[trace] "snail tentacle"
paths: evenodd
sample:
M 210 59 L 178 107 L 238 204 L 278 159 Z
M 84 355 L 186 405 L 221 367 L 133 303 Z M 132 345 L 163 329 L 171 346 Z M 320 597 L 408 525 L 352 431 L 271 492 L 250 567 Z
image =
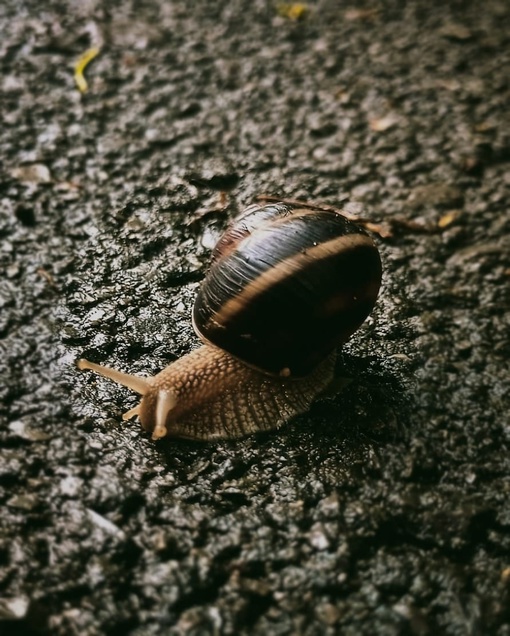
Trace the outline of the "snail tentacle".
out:
M 91 370 L 103 376 L 111 379 L 118 383 L 131 389 L 141 395 L 145 394 L 149 391 L 151 386 L 150 382 L 150 378 L 146 378 L 122 372 L 112 368 L 94 363 L 82 358 L 76 362 L 77 366 L 80 370 Z

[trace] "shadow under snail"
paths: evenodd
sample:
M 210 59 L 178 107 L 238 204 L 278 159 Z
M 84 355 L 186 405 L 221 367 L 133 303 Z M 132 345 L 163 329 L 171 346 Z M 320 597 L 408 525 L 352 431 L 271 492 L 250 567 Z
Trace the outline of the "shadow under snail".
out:
M 142 396 L 140 404 L 123 415 L 123 420 L 138 415 L 143 428 L 152 434 L 152 440 L 167 436 L 206 440 L 238 437 L 279 427 L 295 415 L 304 412 L 333 379 L 336 351 L 366 319 L 376 302 L 381 280 L 381 262 L 378 250 L 364 230 L 339 213 L 326 208 L 275 203 L 266 205 L 252 205 L 229 226 L 214 249 L 210 268 L 198 292 L 193 309 L 193 327 L 205 344 L 171 364 L 155 376 L 146 378 L 127 374 L 81 359 L 78 368 L 92 370 L 134 390 Z

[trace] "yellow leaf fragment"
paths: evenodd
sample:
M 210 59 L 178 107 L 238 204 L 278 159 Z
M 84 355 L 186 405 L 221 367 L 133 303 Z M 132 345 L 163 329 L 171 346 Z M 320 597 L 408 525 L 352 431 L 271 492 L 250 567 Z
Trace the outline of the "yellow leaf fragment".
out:
M 445 214 L 439 219 L 437 224 L 439 228 L 445 228 L 451 225 L 460 215 L 460 210 L 454 210 Z
M 305 3 L 280 3 L 276 6 L 279 15 L 296 21 L 301 19 L 305 17 L 309 11 L 308 5 Z
M 97 46 L 89 49 L 82 54 L 78 60 L 75 65 L 74 72 L 74 77 L 76 84 L 78 88 L 81 93 L 86 93 L 88 89 L 88 84 L 83 74 L 84 71 L 88 64 L 99 54 L 100 50 Z

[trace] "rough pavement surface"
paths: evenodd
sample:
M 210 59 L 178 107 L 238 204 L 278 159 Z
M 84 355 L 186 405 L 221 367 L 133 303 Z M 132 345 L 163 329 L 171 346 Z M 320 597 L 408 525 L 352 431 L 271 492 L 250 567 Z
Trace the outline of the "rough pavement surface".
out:
M 0 145 L 0 348 L 1 437 L 0 626 L 1 634 L 450 634 L 510 634 L 509 211 L 509 4 L 504 0 L 431 3 L 427 0 L 362 3 L 317 2 L 299 17 L 300 7 L 269 2 L 75 2 L 4 0 L 0 6 L 1 112 Z M 201 444 L 179 441 L 150 442 L 136 421 L 121 423 L 121 414 L 136 403 L 134 394 L 73 366 L 80 355 L 136 373 L 153 373 L 198 344 L 188 319 L 198 282 L 203 278 L 212 245 L 229 218 L 261 192 L 351 206 L 380 221 L 402 220 L 391 238 L 377 238 L 384 264 L 383 290 L 375 312 L 344 349 L 338 367 L 352 380 L 347 390 L 321 401 L 281 431 L 232 442 Z M 80 94 L 73 77 L 75 61 L 93 45 L 101 50 L 85 70 L 89 92 Z M 230 188 L 228 208 L 218 210 L 219 189 Z

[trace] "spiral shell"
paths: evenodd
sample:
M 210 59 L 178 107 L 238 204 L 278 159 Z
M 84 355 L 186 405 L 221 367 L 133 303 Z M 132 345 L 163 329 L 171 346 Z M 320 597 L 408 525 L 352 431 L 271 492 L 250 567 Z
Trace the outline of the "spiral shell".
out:
M 285 377 L 302 377 L 310 373 L 336 347 L 344 343 L 369 315 L 376 301 L 381 281 L 381 260 L 376 246 L 360 227 L 334 211 L 295 206 L 284 203 L 249 207 L 227 230 L 215 249 L 210 269 L 198 293 L 193 310 L 193 326 L 203 341 L 217 346 L 243 362 L 264 372 Z

